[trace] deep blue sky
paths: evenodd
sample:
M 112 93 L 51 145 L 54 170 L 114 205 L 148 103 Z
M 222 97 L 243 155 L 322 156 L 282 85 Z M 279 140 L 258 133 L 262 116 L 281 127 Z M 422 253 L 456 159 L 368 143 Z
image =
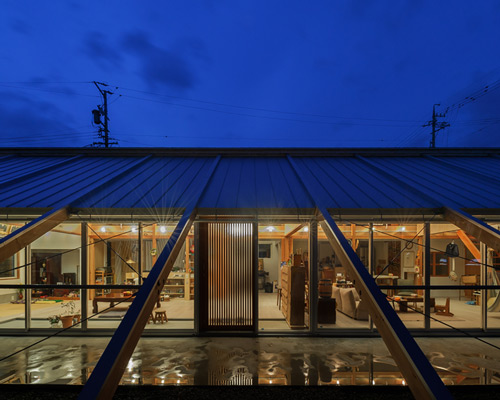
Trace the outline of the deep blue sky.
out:
M 110 130 L 121 146 L 183 146 L 346 147 L 429 146 L 430 129 L 420 126 L 430 119 L 433 103 L 441 103 L 440 112 L 451 106 L 445 119 L 453 125 L 438 135 L 437 147 L 500 146 L 500 1 L 341 0 L 335 1 L 155 1 L 39 1 L 3 0 L 0 16 L 0 146 L 85 146 L 96 140 L 90 112 L 100 101 L 94 80 L 108 83 L 115 94 L 110 97 Z M 468 95 L 480 93 L 485 84 L 490 86 L 489 92 L 461 107 L 457 107 Z

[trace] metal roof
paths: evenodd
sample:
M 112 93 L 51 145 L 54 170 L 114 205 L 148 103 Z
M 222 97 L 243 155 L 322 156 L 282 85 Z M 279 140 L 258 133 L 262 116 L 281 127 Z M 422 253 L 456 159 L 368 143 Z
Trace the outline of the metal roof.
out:
M 184 207 L 204 180 L 213 161 L 220 153 L 221 159 L 198 205 L 202 209 L 313 209 L 315 205 L 291 164 L 292 159 L 322 206 L 331 209 L 417 209 L 447 206 L 469 209 L 500 209 L 500 149 L 427 151 L 420 149 L 404 149 L 400 151 L 355 149 L 190 149 L 154 149 L 73 149 L 0 149 L 0 207 L 4 213 L 11 208 L 21 209 L 50 208 L 67 205 L 77 209 L 158 209 L 165 210 Z

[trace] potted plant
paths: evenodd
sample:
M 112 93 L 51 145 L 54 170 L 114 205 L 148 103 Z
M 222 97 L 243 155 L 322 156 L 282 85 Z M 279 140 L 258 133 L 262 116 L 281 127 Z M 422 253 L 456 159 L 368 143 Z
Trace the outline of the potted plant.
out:
M 59 323 L 61 320 L 61 319 L 60 315 L 52 315 L 47 318 L 48 319 L 50 324 L 52 328 L 58 328 L 60 327 Z
M 64 311 L 62 315 L 61 314 L 61 319 L 63 326 L 63 328 L 67 328 L 72 326 L 74 322 L 75 319 L 78 323 L 79 322 L 80 318 L 80 313 L 76 310 L 76 306 L 74 301 L 70 301 L 68 302 L 60 304 Z

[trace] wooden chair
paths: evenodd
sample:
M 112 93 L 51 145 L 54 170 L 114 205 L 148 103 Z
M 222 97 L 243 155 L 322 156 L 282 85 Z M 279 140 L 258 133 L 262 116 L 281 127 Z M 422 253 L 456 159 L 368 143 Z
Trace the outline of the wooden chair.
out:
M 450 300 L 449 296 L 446 300 L 445 305 L 441 305 L 435 304 L 434 309 L 435 307 L 435 313 L 438 315 L 450 316 L 454 316 L 454 314 L 450 312 Z

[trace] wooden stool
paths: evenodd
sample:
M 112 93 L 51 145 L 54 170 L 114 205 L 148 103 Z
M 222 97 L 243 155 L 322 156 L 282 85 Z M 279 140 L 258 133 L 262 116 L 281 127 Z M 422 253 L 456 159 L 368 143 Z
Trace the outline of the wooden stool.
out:
M 155 310 L 155 322 L 158 321 L 161 323 L 165 322 L 166 324 L 168 321 L 168 319 L 166 314 L 166 310 L 162 309 L 159 309 Z
M 151 315 L 150 313 L 149 319 L 148 317 L 148 321 L 147 323 L 149 324 L 151 322 L 155 323 L 155 318 L 152 313 Z

